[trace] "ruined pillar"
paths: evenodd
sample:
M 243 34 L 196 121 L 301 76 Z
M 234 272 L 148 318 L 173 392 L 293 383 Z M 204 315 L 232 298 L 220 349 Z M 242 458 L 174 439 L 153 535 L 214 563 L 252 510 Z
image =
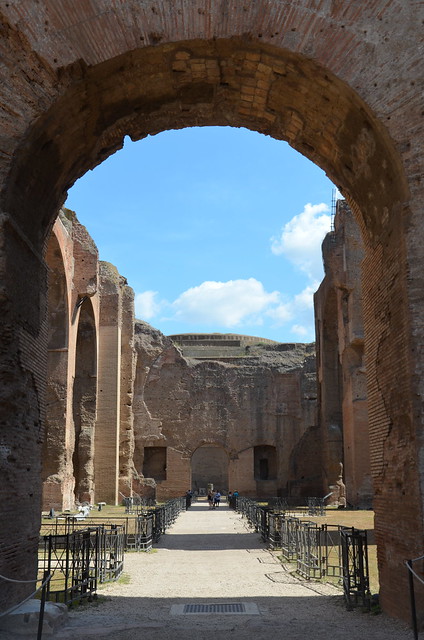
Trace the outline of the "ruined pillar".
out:
M 373 493 L 370 464 L 368 409 L 366 378 L 362 290 L 361 281 L 361 268 L 364 256 L 363 244 L 359 228 L 349 207 L 345 201 L 338 200 L 335 221 L 335 233 L 336 243 L 342 248 L 340 259 L 333 263 L 333 280 L 337 293 L 338 324 L 337 341 L 342 373 L 343 450 L 344 460 L 344 475 L 348 503 L 358 507 L 369 508 L 372 504 Z
M 98 397 L 95 442 L 96 455 L 95 460 L 95 481 L 96 485 L 95 500 L 117 505 L 119 498 L 118 494 L 120 425 L 121 371 L 122 301 L 122 290 L 123 280 L 114 266 L 105 262 L 100 262 L 100 310 L 98 376 Z
M 37 553 L 41 506 L 41 457 L 44 434 L 44 410 L 47 363 L 46 289 L 47 281 L 47 272 L 43 257 L 42 247 L 32 242 L 19 225 L 5 213 L 0 213 L 0 316 L 2 320 L 0 327 L 0 464 L 1 471 L 0 498 L 2 509 L 2 525 L 0 529 L 0 573 L 4 576 L 18 580 L 29 580 L 37 577 Z M 0 611 L 4 611 L 10 603 L 18 602 L 33 591 L 34 584 L 8 583 L 0 579 Z
M 325 277 L 315 297 L 315 304 L 320 397 L 319 410 L 321 420 L 322 434 L 326 433 L 325 424 L 330 422 L 327 412 L 328 398 L 332 400 L 334 410 L 338 412 L 340 429 L 339 444 L 329 465 L 328 455 L 324 463 L 327 480 L 325 489 L 336 482 L 338 475 L 338 462 L 343 460 L 348 504 L 360 507 L 371 507 L 372 488 L 369 447 L 369 435 L 364 346 L 364 332 L 362 307 L 361 268 L 364 252 L 359 228 L 346 201 L 338 200 L 333 231 L 327 235 L 323 243 Z
M 133 400 L 136 369 L 136 356 L 134 344 L 134 328 L 135 324 L 134 301 L 134 292 L 130 286 L 122 285 L 122 318 L 121 341 L 121 370 L 120 393 L 120 433 L 119 456 L 119 490 L 124 496 L 132 495 L 132 482 L 134 475 L 137 475 L 134 468 L 134 450 L 135 446 Z
M 72 244 L 71 237 L 59 218 L 55 224 L 49 239 L 45 258 L 48 266 L 48 347 L 47 370 L 46 423 L 42 460 L 43 496 L 43 510 L 70 508 L 74 501 L 70 499 L 74 486 L 72 469 L 70 465 L 69 446 L 68 442 L 72 416 L 68 410 L 68 395 L 72 393 L 72 376 L 69 376 L 69 345 L 70 323 L 68 290 L 68 282 L 72 282 L 73 272 L 71 265 L 65 263 L 65 247 Z
M 43 509 L 72 509 L 76 502 L 92 502 L 94 487 L 93 459 L 94 455 L 94 430 L 96 410 L 98 300 L 98 253 L 94 242 L 83 225 L 79 223 L 74 212 L 64 208 L 59 213 L 48 241 L 46 258 L 49 269 L 48 298 L 48 359 L 46 425 L 43 455 Z
M 322 453 L 322 491 L 324 496 L 329 492 L 329 488 L 337 479 L 339 471 L 339 464 L 343 456 L 342 392 L 341 383 L 341 375 L 337 339 L 338 324 L 337 315 L 337 297 L 331 282 L 326 276 L 314 297 L 316 335 L 318 423 L 320 434 Z M 323 253 L 327 254 L 333 249 L 333 237 L 328 234 L 323 244 Z M 327 266 L 326 275 L 329 271 Z

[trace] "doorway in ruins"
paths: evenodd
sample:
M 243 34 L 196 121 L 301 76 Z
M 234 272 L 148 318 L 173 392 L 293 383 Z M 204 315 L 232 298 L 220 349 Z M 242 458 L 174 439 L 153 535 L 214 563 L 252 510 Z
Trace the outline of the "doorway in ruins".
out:
M 218 490 L 222 493 L 227 493 L 229 488 L 228 483 L 228 465 L 229 461 L 228 454 L 221 446 L 212 444 L 207 444 L 196 449 L 191 458 L 191 472 L 192 490 L 203 496 L 207 490 L 208 485 L 212 484 L 214 489 Z
M 410 60 L 397 27 L 399 6 L 387 7 L 385 29 L 398 38 L 394 43 L 402 52 L 393 71 L 387 64 L 386 45 L 366 36 L 360 18 L 352 18 L 345 30 L 345 16 L 333 14 L 331 20 L 322 19 L 322 11 L 309 8 L 303 19 L 290 18 L 288 29 L 270 32 L 279 13 L 283 24 L 283 3 L 257 2 L 253 12 L 236 2 L 234 20 L 217 9 L 205 24 L 189 3 L 182 3 L 182 19 L 163 18 L 174 3 L 159 3 L 152 15 L 153 29 L 141 13 L 139 24 L 122 12 L 134 10 L 133 3 L 115 3 L 113 13 L 126 28 L 114 28 L 111 47 L 105 47 L 105 29 L 90 2 L 93 40 L 86 51 L 77 39 L 67 40 L 87 16 L 78 16 L 78 25 L 65 12 L 61 46 L 57 30 L 35 12 L 30 26 L 15 11 L 14 3 L 9 3 L 10 37 L 5 52 L 7 122 L 2 175 L 5 179 L 2 201 L 4 216 L 4 326 L 7 378 L 5 393 L 8 416 L 5 443 L 15 451 L 3 490 L 7 497 L 19 490 L 21 509 L 2 535 L 10 559 L 4 569 L 12 571 L 21 557 L 30 568 L 36 555 L 38 535 L 35 512 L 40 494 L 40 431 L 45 403 L 40 372 L 45 370 L 46 348 L 42 331 L 46 286 L 43 249 L 56 214 L 73 182 L 119 148 L 126 133 L 135 141 L 158 131 L 202 124 L 244 126 L 286 141 L 326 171 L 345 195 L 360 224 L 367 250 L 363 266 L 369 394 L 372 411 L 371 437 L 376 494 L 376 535 L 380 549 L 383 607 L 391 605 L 394 615 L 405 615 L 406 577 L 399 579 L 399 566 L 406 553 L 419 555 L 422 536 L 422 480 L 419 474 L 417 444 L 421 431 L 419 329 L 422 287 L 410 284 L 419 281 L 420 231 L 418 215 L 417 149 L 413 149 L 413 103 L 407 76 L 401 92 L 397 80 L 419 60 Z M 388 75 L 377 82 L 374 64 L 368 64 L 373 53 Z M 333 47 L 336 24 L 346 35 L 345 46 Z M 131 22 L 138 39 L 127 39 L 127 29 Z M 393 519 L 399 523 L 389 541 L 384 533 L 393 530 Z M 20 577 L 31 577 L 29 567 Z M 21 540 L 11 549 L 9 540 Z M 373 29 L 379 29 L 376 15 Z

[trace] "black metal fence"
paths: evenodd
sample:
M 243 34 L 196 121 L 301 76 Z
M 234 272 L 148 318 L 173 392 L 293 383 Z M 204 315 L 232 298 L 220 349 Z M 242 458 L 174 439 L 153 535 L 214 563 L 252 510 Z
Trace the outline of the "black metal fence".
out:
M 96 592 L 98 584 L 118 579 L 123 570 L 124 552 L 129 550 L 140 551 L 148 551 L 174 522 L 185 506 L 185 497 L 170 500 L 161 505 L 150 508 L 146 506 L 134 517 L 117 518 L 113 517 L 100 519 L 88 518 L 84 521 L 78 520 L 71 516 L 59 517 L 50 523 L 42 525 L 39 549 L 39 574 L 50 573 L 52 577 L 49 583 L 46 596 L 47 600 L 65 603 L 69 605 L 84 599 L 92 599 Z
M 263 541 L 274 549 L 281 549 L 282 555 L 287 561 L 296 562 L 296 570 L 305 579 L 333 579 L 342 585 L 347 608 L 351 609 L 355 606 L 359 606 L 366 610 L 370 610 L 371 598 L 369 587 L 367 531 L 338 525 L 320 524 L 290 515 L 292 509 L 285 509 L 281 501 L 266 501 L 259 503 L 249 498 L 239 496 L 232 500 L 231 506 L 241 513 L 247 520 L 250 526 L 259 533 Z M 305 508 L 314 511 L 308 515 L 320 515 L 321 507 L 319 500 L 310 498 L 305 500 Z
M 61 602 L 70 605 L 85 598 L 91 599 L 97 591 L 98 583 L 103 583 L 117 579 L 123 570 L 124 547 L 124 535 L 123 528 L 113 524 L 110 529 L 103 526 L 74 531 L 63 535 L 48 535 L 40 537 L 38 569 L 41 574 L 47 572 L 53 576 L 47 585 L 46 600 Z
M 405 563 L 408 571 L 408 577 L 410 604 L 410 611 L 414 640 L 418 640 L 420 627 L 423 629 L 422 603 L 424 602 L 424 555 L 413 559 L 408 559 Z
M 119 517 L 89 516 L 82 520 L 77 519 L 71 515 L 57 517 L 41 526 L 41 535 L 65 535 L 95 527 L 110 527 L 115 524 L 123 527 L 124 537 L 124 551 L 133 550 L 139 551 L 151 549 L 153 544 L 158 541 L 160 537 L 173 523 L 181 511 L 185 509 L 185 499 L 182 497 L 169 500 L 165 503 L 153 507 L 137 505 L 133 515 L 128 515 Z
M 143 498 L 139 496 L 133 496 L 129 497 L 123 497 L 123 503 L 125 507 L 125 513 L 133 515 L 141 515 L 147 508 L 156 506 L 156 501 L 151 498 Z

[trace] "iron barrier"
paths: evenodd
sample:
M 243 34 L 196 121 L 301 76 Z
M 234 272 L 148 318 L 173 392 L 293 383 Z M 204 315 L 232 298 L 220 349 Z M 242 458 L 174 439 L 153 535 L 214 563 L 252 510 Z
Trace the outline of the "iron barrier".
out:
M 422 603 L 424 591 L 424 574 L 423 567 L 424 555 L 421 556 L 413 559 L 410 559 L 405 562 L 408 572 L 409 594 L 410 598 L 411 618 L 414 640 L 418 640 L 419 636 L 419 627 L 418 618 L 423 616 L 418 616 L 417 611 L 417 601 Z M 417 596 L 417 589 L 418 591 L 418 599 Z
M 72 515 L 57 516 L 49 522 L 42 524 L 40 532 L 42 536 L 53 535 L 65 535 L 90 528 L 102 527 L 111 527 L 116 524 L 122 527 L 124 532 L 124 551 L 134 550 L 142 551 L 151 549 L 152 545 L 159 540 L 160 536 L 173 524 L 181 511 L 185 509 L 185 499 L 182 497 L 169 500 L 165 503 L 152 507 L 145 506 L 134 512 L 133 516 L 127 515 L 122 517 L 88 516 L 84 519 L 78 519 Z
M 123 569 L 124 545 L 124 535 L 123 528 L 115 525 L 108 529 L 104 526 L 75 531 L 62 535 L 49 535 L 40 537 L 38 568 L 40 574 L 51 573 L 52 577 L 48 584 L 45 598 L 50 601 L 62 602 L 68 605 L 87 599 L 91 600 L 96 593 L 98 584 L 118 579 Z
M 281 549 L 282 555 L 287 561 L 296 562 L 296 571 L 306 579 L 333 579 L 343 586 L 344 598 L 348 609 L 359 606 L 366 610 L 370 610 L 371 600 L 369 584 L 367 531 L 338 525 L 320 524 L 289 515 L 292 510 L 282 499 L 272 499 L 259 503 L 249 498 L 239 496 L 232 500 L 232 506 L 246 518 L 251 528 L 260 533 L 262 539 L 272 549 Z M 308 498 L 305 505 L 317 515 L 321 512 L 323 502 L 313 498 Z
M 114 518 L 103 518 L 99 524 L 98 519 L 88 518 L 84 521 L 79 521 L 72 516 L 58 517 L 50 523 L 42 525 L 39 546 L 39 557 L 38 570 L 40 575 L 53 574 L 46 590 L 45 598 L 51 601 L 62 602 L 69 605 L 84 599 L 90 600 L 95 596 L 98 584 L 116 580 L 123 572 L 124 552 L 128 550 L 148 551 L 185 508 L 185 498 L 180 497 L 153 508 L 145 507 L 136 517 Z

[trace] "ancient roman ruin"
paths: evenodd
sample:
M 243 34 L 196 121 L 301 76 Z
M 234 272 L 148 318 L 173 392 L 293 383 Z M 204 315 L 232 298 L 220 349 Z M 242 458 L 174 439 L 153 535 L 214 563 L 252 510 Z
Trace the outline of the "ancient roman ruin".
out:
M 317 388 L 315 345 L 281 344 L 266 339 L 235 334 L 203 334 L 166 336 L 143 321 L 134 319 L 134 293 L 112 265 L 100 261 L 94 242 L 71 210 L 62 209 L 51 233 L 45 257 L 49 272 L 48 301 L 48 355 L 46 420 L 43 457 L 43 509 L 70 509 L 76 504 L 105 502 L 114 504 L 133 494 L 163 499 L 184 495 L 187 486 L 202 494 L 211 482 L 225 492 L 236 487 L 244 495 L 257 498 L 273 496 L 321 496 L 336 492 L 340 461 L 345 461 L 349 505 L 369 508 L 372 503 L 365 376 L 361 290 L 358 272 L 364 254 L 358 228 L 345 201 L 338 201 L 334 230 L 327 237 L 323 245 L 326 276 L 316 295 L 318 382 Z
M 203 493 L 211 482 L 224 491 L 237 487 L 244 495 L 255 497 L 286 495 L 323 495 L 319 450 L 307 456 L 300 443 L 316 430 L 316 385 L 314 345 L 280 344 L 266 339 L 230 334 L 166 336 L 146 323 L 134 318 L 133 292 L 112 265 L 99 261 L 95 244 L 72 211 L 61 210 L 50 236 L 46 256 L 49 273 L 48 302 L 48 365 L 46 420 L 43 460 L 43 509 L 69 509 L 76 504 L 105 502 L 114 504 L 134 494 L 164 499 L 183 495 L 188 487 Z M 77 295 L 83 287 L 86 296 Z
M 352 286 L 351 273 L 340 275 L 335 285 L 324 285 L 318 344 L 318 430 L 322 430 L 329 464 L 340 450 L 340 418 L 349 431 L 358 420 L 364 431 L 352 435 L 350 452 L 345 457 L 347 494 L 365 500 L 372 487 L 366 465 L 360 459 L 361 433 L 368 433 L 382 606 L 391 616 L 408 617 L 405 559 L 422 555 L 424 474 L 423 351 L 423 188 L 422 184 L 423 108 L 422 3 L 397 0 L 349 3 L 322 0 L 196 2 L 156 0 L 73 4 L 62 0 L 22 1 L 1 4 L 1 233 L 0 256 L 1 288 L 1 505 L 3 526 L 0 533 L 2 575 L 34 579 L 43 484 L 51 499 L 64 500 L 75 482 L 80 497 L 91 497 L 106 466 L 120 452 L 117 487 L 131 474 L 131 451 L 140 450 L 130 412 L 123 418 L 117 409 L 132 391 L 127 383 L 135 367 L 126 329 L 134 324 L 127 306 L 128 286 L 110 265 L 100 265 L 96 290 L 94 276 L 74 262 L 74 289 L 67 288 L 51 231 L 58 212 L 75 180 L 121 147 L 125 134 L 135 140 L 168 129 L 197 125 L 242 126 L 285 140 L 324 170 L 344 195 L 361 232 L 364 256 L 361 265 L 361 293 Z M 43 465 L 46 424 L 53 444 L 72 436 L 77 444 L 71 460 L 60 458 Z M 28 593 L 28 585 L 0 586 L 0 606 L 3 610 Z M 331 324 L 325 313 L 339 306 L 337 344 L 330 345 Z M 93 266 L 98 257 L 83 233 L 71 242 L 88 250 Z M 312 430 L 300 439 L 299 450 L 314 449 Z M 352 302 L 362 296 L 363 336 Z M 337 383 L 343 409 L 331 395 L 327 375 Z M 97 470 L 91 452 L 96 446 L 104 448 Z M 58 429 L 61 416 L 74 423 L 65 431 Z M 57 329 L 48 326 L 48 309 L 55 313 Z M 53 271 L 58 275 L 53 293 L 47 294 Z M 94 410 L 95 385 L 104 398 Z M 123 435 L 118 425 L 121 419 L 129 424 Z M 75 371 L 74 394 L 67 388 Z M 123 366 L 108 370 L 108 359 Z M 94 439 L 90 426 L 97 411 Z M 254 446 L 276 446 L 264 440 Z M 71 317 L 72 329 L 62 321 Z M 54 451 L 67 451 L 67 443 Z M 74 354 L 67 344 L 78 345 Z

